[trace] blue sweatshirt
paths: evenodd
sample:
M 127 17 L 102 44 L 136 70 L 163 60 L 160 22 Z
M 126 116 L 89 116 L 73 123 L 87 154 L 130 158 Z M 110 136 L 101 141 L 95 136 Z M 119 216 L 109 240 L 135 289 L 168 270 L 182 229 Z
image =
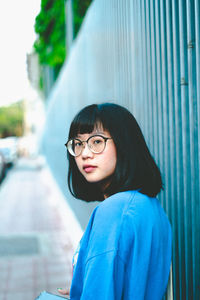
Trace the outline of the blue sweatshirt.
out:
M 81 240 L 77 262 L 74 270 L 70 294 L 70 300 L 129 300 L 161 300 L 165 292 L 168 280 L 171 258 L 171 227 L 167 217 L 164 211 L 156 198 L 151 198 L 136 191 L 126 191 L 114 195 L 108 198 L 95 208 L 92 214 L 85 232 Z

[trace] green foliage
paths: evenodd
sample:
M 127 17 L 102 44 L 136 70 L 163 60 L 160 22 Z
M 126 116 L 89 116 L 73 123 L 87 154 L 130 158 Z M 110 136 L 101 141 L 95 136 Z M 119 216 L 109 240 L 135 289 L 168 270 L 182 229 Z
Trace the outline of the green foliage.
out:
M 35 31 L 38 35 L 38 37 L 34 44 L 34 48 L 39 55 L 40 63 L 44 65 L 48 65 L 54 67 L 60 68 L 64 62 L 66 56 L 65 35 L 65 0 L 41 0 L 41 10 L 36 18 L 35 23 Z
M 35 23 L 35 31 L 38 36 L 34 44 L 35 51 L 39 56 L 39 60 L 41 65 L 46 65 L 54 69 L 54 79 L 56 79 L 63 64 L 65 60 L 66 56 L 66 36 L 65 13 L 65 2 L 68 0 L 41 0 L 41 8 L 40 12 L 36 18 Z M 86 11 L 92 0 L 73 0 L 73 6 L 74 28 L 74 37 L 76 37 L 81 25 L 85 15 Z M 40 79 L 40 88 L 44 90 L 45 80 L 44 75 L 41 70 Z
M 23 108 L 23 102 L 18 102 L 20 103 L 13 104 L 7 107 L 0 107 L 0 138 L 6 137 L 9 136 L 22 136 L 23 132 L 23 121 L 24 117 Z
M 76 37 L 77 34 L 81 26 L 83 20 L 86 13 L 87 9 L 91 3 L 93 1 L 91 0 L 73 0 L 73 8 L 74 26 L 74 36 Z

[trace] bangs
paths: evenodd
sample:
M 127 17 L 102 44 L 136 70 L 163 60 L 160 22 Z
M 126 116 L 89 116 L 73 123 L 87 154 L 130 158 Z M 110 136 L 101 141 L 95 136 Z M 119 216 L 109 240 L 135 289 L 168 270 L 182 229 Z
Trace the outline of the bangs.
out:
M 93 130 L 98 129 L 103 129 L 105 130 L 103 122 L 101 119 L 99 111 L 97 105 L 93 105 L 89 106 L 84 109 L 76 115 L 71 125 L 69 133 L 69 139 L 77 137 L 78 134 L 82 134 L 89 133 L 93 132 Z

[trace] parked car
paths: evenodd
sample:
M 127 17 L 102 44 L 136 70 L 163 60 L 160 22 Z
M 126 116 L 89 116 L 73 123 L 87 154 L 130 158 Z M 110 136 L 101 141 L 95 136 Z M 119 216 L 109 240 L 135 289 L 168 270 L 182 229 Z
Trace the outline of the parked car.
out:
M 6 165 L 3 153 L 0 151 L 0 182 L 1 182 L 5 175 Z
M 17 137 L 7 137 L 5 138 L 1 138 L 0 141 L 0 150 L 4 157 L 5 162 L 6 166 L 10 166 L 14 164 L 17 158 Z

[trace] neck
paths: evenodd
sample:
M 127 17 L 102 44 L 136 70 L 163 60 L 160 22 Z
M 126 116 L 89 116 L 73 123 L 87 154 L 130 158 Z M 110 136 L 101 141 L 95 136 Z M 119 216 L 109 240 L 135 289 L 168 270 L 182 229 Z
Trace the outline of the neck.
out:
M 110 178 L 105 180 L 104 180 L 99 183 L 99 186 L 104 196 L 104 199 L 108 198 L 110 195 L 106 194 L 105 191 L 106 189 L 109 185 L 111 181 Z

